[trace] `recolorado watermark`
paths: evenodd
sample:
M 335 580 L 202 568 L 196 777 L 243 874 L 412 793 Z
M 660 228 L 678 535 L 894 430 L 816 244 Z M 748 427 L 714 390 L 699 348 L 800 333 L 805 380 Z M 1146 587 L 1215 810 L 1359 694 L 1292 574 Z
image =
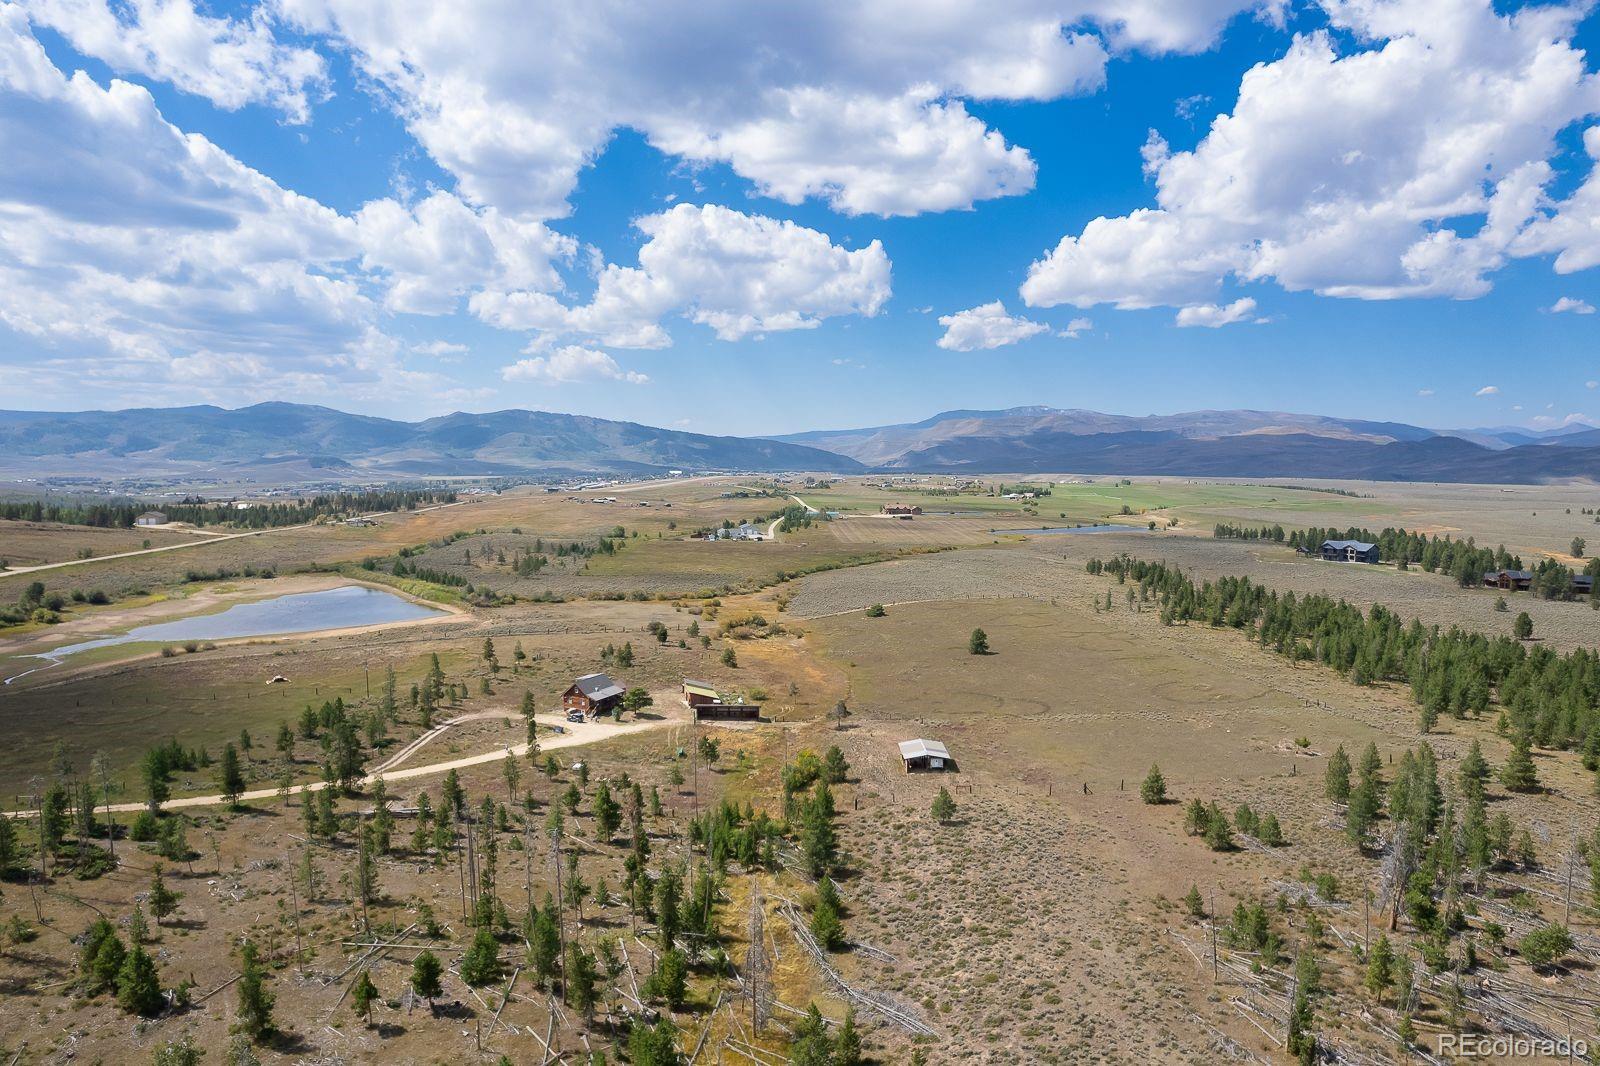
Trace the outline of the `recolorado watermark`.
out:
M 1583 1039 L 1549 1038 L 1507 1034 L 1442 1033 L 1437 1035 L 1437 1054 L 1500 1059 L 1517 1057 L 1524 1058 L 1539 1057 L 1585 1059 L 1589 1053 L 1589 1044 Z

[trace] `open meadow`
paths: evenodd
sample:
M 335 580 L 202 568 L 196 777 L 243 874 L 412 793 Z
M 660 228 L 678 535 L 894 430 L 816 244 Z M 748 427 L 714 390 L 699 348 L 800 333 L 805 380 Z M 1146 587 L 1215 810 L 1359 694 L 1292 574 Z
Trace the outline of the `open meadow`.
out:
M 0 1046 L 26 1061 L 146 1059 L 172 1040 L 224 1048 L 241 1014 L 239 941 L 248 936 L 265 963 L 278 1024 L 255 1050 L 263 1060 L 525 1061 L 600 1049 L 616 1059 L 633 1020 L 668 1023 L 681 1053 L 779 1061 L 815 1003 L 835 1031 L 852 1015 L 868 1051 L 880 1062 L 1282 1062 L 1297 958 L 1317 961 L 1311 1032 L 1348 1061 L 1390 1061 L 1402 1031 L 1420 1048 L 1449 1027 L 1562 1026 L 1600 964 L 1600 893 L 1578 848 L 1600 815 L 1582 744 L 1532 748 L 1535 789 L 1501 775 L 1519 756 L 1496 692 L 1481 713 L 1446 714 L 1423 736 L 1409 685 L 1393 677 L 1362 685 L 1324 664 L 1280 656 L 1243 625 L 1166 624 L 1159 595 L 1087 566 L 1120 554 L 1173 564 L 1200 583 L 1241 576 L 1269 589 L 1387 606 L 1405 619 L 1505 638 L 1519 610 L 1534 622 L 1523 655 L 1594 648 L 1600 612 L 1576 603 L 1461 588 L 1444 575 L 1308 559 L 1271 543 L 1212 539 L 1213 521 L 1420 526 L 1558 553 L 1587 503 L 1577 490 L 1537 489 L 1514 507 L 1561 515 L 1525 531 L 1482 490 L 1363 484 L 1348 493 L 1160 480 L 1056 486 L 1031 515 L 991 505 L 904 521 L 872 515 L 906 491 L 838 481 L 824 493 L 733 479 L 606 488 L 607 504 L 525 492 L 352 526 L 317 526 L 38 573 L 52 590 L 91 581 L 140 593 L 0 631 L 4 675 L 61 645 L 358 582 L 441 610 L 425 619 L 296 634 L 98 647 L 0 687 L 10 742 L 0 754 L 9 843 L 0 925 L 12 932 L 0 975 L 14 1008 L 0 1017 Z M 1401 893 L 1387 876 L 1404 813 L 1390 789 L 1427 745 L 1441 798 L 1427 851 L 1468 817 L 1465 777 L 1474 743 L 1489 765 L 1482 810 L 1511 835 L 1475 864 L 1431 865 Z M 183 899 L 142 937 L 172 998 L 139 1021 L 97 988 L 72 939 L 100 912 L 131 950 L 158 871 Z M 1325 777 L 1340 748 L 1356 763 L 1373 747 L 1380 809 L 1359 844 Z M 687 540 L 689 530 L 774 514 L 792 489 L 810 506 L 844 512 L 757 542 Z M 603 671 L 636 696 L 621 722 L 566 722 L 561 697 L 576 676 Z M 684 677 L 762 704 L 762 721 L 696 725 L 680 697 Z M 957 773 L 906 775 L 896 743 L 920 737 L 947 744 Z M 1062 522 L 1159 521 L 1160 530 L 1023 536 L 990 530 Z M 426 949 L 444 960 L 436 1003 L 409 992 L 413 959 Z M 147 816 L 149 752 L 172 741 L 160 816 Z M 1565 922 L 1574 942 L 1546 961 L 1524 939 L 1552 921 Z M 371 1027 L 348 1004 L 360 972 L 378 987 Z M 492 981 L 466 962 L 486 936 L 500 962 Z M 1380 938 L 1398 961 L 1373 992 L 1372 957 Z M 64 803 L 42 850 L 32 808 Z M 534 950 L 552 928 L 582 954 Z M 1141 794 L 1152 765 L 1161 768 L 1166 803 Z M 1229 835 L 1193 831 L 1193 802 Z M 662 883 L 680 894 L 662 931 Z M 1574 1033 L 1596 1037 L 1590 1015 L 1573 1011 Z M 259 794 L 231 808 L 225 788 Z M 930 813 L 943 786 L 955 810 Z

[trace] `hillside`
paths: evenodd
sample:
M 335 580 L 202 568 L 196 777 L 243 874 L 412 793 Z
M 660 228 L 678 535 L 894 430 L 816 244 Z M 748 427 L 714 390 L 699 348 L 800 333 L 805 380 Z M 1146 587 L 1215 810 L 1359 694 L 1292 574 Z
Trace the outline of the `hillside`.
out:
M 1309 477 L 1420 481 L 1528 483 L 1557 479 L 1600 477 L 1600 433 L 1580 426 L 1548 433 L 1510 428 L 1440 431 L 1404 424 L 1277 412 L 1207 411 L 1139 417 L 1033 406 L 994 411 L 953 410 L 916 423 L 789 435 L 777 439 L 834 451 L 877 469 L 955 472 L 1078 472 L 1230 477 Z
M 233 411 L 213 406 L 68 413 L 0 412 L 0 472 L 25 476 L 190 474 L 212 476 L 256 476 L 281 480 L 430 475 L 505 475 L 547 472 L 653 473 L 668 470 L 813 470 L 847 472 L 862 468 L 848 457 L 799 444 L 698 434 L 589 417 L 520 410 L 475 414 L 457 413 L 414 423 L 350 414 L 314 405 L 265 403 Z

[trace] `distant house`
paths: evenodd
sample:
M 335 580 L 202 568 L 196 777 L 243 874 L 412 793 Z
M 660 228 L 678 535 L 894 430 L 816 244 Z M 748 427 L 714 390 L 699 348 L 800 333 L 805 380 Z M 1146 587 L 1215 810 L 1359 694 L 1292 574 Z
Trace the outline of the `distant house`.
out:
M 1327 540 L 1321 544 L 1321 554 L 1324 561 L 1345 562 L 1358 562 L 1375 564 L 1379 562 L 1379 555 L 1377 545 L 1353 540 Z
M 371 527 L 377 525 L 373 520 L 363 517 L 358 516 L 346 519 L 344 525 L 354 527 Z
M 684 700 L 694 712 L 695 720 L 760 720 L 760 705 L 746 702 L 741 699 L 725 700 L 715 687 L 707 682 L 685 679 L 683 683 Z
M 580 677 L 563 693 L 562 702 L 564 708 L 569 711 L 578 711 L 590 716 L 609 713 L 619 704 L 625 691 L 623 687 L 603 673 L 595 673 Z
M 736 527 L 719 529 L 715 535 L 717 539 L 747 541 L 761 541 L 765 539 L 764 531 L 759 527 L 747 522 Z
M 945 772 L 955 770 L 955 764 L 942 742 L 923 739 L 900 741 L 898 746 L 904 769 L 906 773 L 925 772 Z
M 165 513 L 157 511 L 149 511 L 141 514 L 136 517 L 135 522 L 136 526 L 157 526 L 167 524 L 169 518 Z
M 1594 585 L 1594 577 L 1584 574 L 1575 574 L 1572 579 L 1572 591 L 1576 594 L 1592 594 Z
M 1485 572 L 1484 577 L 1484 586 L 1511 591 L 1525 591 L 1530 589 L 1535 575 L 1531 571 L 1523 570 L 1507 570 L 1503 569 Z
M 906 517 L 921 515 L 924 510 L 918 505 L 885 504 L 881 510 L 882 514 L 891 516 Z

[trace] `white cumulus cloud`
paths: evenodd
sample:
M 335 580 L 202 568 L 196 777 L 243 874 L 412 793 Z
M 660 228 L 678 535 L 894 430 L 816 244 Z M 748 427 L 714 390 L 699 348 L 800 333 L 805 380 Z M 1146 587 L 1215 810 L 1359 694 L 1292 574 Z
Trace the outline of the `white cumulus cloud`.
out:
M 1498 386 L 1491 385 L 1487 385 L 1477 390 L 1474 395 L 1480 397 L 1485 397 L 1499 394 L 1500 390 Z
M 307 122 L 313 98 L 323 92 L 327 78 L 324 60 L 314 49 L 280 43 L 264 8 L 254 8 L 246 18 L 214 17 L 200 12 L 191 0 L 124 0 L 114 5 L 104 0 L 21 0 L 31 20 L 61 34 L 78 52 L 97 58 L 121 74 L 136 74 L 170 83 L 182 91 L 204 97 L 221 108 L 234 110 L 249 104 L 264 104 L 280 110 L 291 122 Z
M 817 327 L 826 318 L 844 315 L 876 316 L 890 295 L 891 264 L 879 241 L 853 251 L 834 244 L 824 233 L 792 223 L 718 206 L 679 204 L 666 211 L 636 220 L 635 226 L 646 236 L 636 268 L 608 264 L 601 272 L 590 302 L 569 307 L 547 293 L 527 290 L 482 292 L 472 297 L 471 308 L 482 319 L 501 328 L 535 330 L 552 337 L 575 335 L 589 336 L 610 347 L 665 347 L 671 340 L 659 322 L 666 315 L 677 315 L 710 327 L 721 340 L 736 340 L 753 335 Z
M 1007 346 L 1048 331 L 1049 327 L 1043 324 L 1007 314 L 1001 301 L 996 300 L 952 315 L 941 316 L 937 321 L 947 329 L 936 345 L 944 349 L 963 352 Z
M 1364 299 L 1481 295 L 1508 256 L 1555 253 L 1557 269 L 1577 269 L 1600 256 L 1600 183 L 1593 178 L 1557 211 L 1546 202 L 1558 132 L 1600 110 L 1600 84 L 1571 40 L 1582 11 L 1578 6 L 1526 6 L 1501 15 L 1488 0 L 1320 0 L 1335 29 L 1298 35 L 1283 58 L 1257 65 L 1244 74 L 1232 112 L 1219 115 L 1193 150 L 1176 150 L 1153 132 L 1143 155 L 1156 189 L 1155 206 L 1093 220 L 1033 264 L 1021 291 L 1029 306 L 1112 304 L 1124 308 L 1207 303 L 1225 279 L 1273 280 L 1285 289 Z M 1456 228 L 1458 218 L 1477 215 L 1484 221 Z M 1600 152 L 1600 136 L 1589 137 L 1590 153 Z
M 384 92 L 428 154 L 456 177 L 465 199 L 518 216 L 563 216 L 581 170 L 593 163 L 618 128 L 637 130 L 655 147 L 694 163 L 725 163 L 764 193 L 788 201 L 816 197 L 850 214 L 906 215 L 955 208 L 1032 189 L 1036 168 L 1030 154 L 968 111 L 967 101 L 1043 101 L 1096 90 L 1103 84 L 1108 56 L 1117 50 L 1192 51 L 1209 46 L 1228 19 L 1245 10 L 1277 16 L 1283 0 L 1021 0 L 1000 6 L 967 0 L 908 6 L 898 0 L 820 0 L 800 8 L 720 0 L 685 5 L 649 0 L 632 4 L 571 5 L 550 0 L 517 5 L 471 0 L 445 5 L 419 0 L 374 5 L 363 0 L 277 0 L 276 9 L 299 29 L 349 52 L 358 68 Z
M 1596 309 L 1593 305 L 1582 299 L 1563 296 L 1557 299 L 1553 305 L 1547 309 L 1552 313 L 1572 313 L 1582 315 L 1594 314 Z
M 1254 298 L 1239 298 L 1228 305 L 1206 304 L 1192 305 L 1181 308 L 1176 315 L 1176 325 L 1180 327 L 1198 327 L 1215 328 L 1253 319 L 1256 306 Z
M 506 381 L 556 384 L 597 380 L 613 380 L 633 384 L 644 384 L 650 380 L 646 375 L 621 368 L 613 357 L 603 352 L 574 345 L 560 347 L 547 355 L 525 358 L 502 368 L 501 375 Z

